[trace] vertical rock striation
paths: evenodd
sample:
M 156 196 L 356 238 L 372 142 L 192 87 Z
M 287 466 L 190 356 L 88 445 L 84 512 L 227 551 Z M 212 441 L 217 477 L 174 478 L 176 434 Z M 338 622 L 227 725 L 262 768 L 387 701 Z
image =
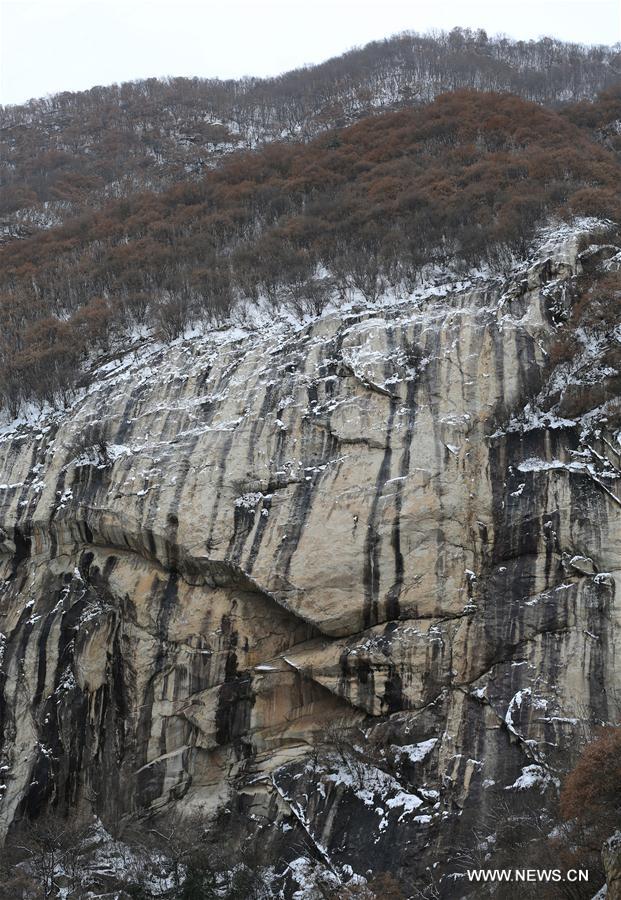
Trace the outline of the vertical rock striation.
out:
M 231 330 L 162 347 L 150 342 L 101 366 L 68 412 L 4 430 L 0 445 L 0 654 L 0 824 L 3 831 L 48 807 L 95 811 L 104 821 L 176 808 L 224 818 L 236 809 L 277 860 L 292 828 L 309 855 L 330 871 L 391 870 L 404 885 L 422 884 L 432 863 L 471 843 L 473 831 L 501 803 L 543 802 L 569 764 L 580 733 L 618 716 L 620 618 L 615 594 L 621 571 L 621 506 L 615 486 L 619 447 L 609 418 L 570 419 L 543 405 L 554 303 L 565 302 L 565 287 L 580 269 L 579 227 L 551 234 L 525 268 L 505 280 L 490 277 L 428 289 L 405 300 L 347 307 L 299 328 L 279 322 L 262 332 Z M 339 743 L 346 726 L 355 727 L 362 750 Z

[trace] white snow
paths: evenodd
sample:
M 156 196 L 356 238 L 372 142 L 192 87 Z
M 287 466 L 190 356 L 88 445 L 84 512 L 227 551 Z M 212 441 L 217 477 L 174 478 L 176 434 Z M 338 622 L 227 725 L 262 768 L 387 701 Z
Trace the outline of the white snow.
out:
M 510 731 L 517 735 L 518 733 L 515 728 L 513 717 L 514 713 L 521 708 L 522 704 L 527 697 L 530 701 L 531 693 L 531 688 L 524 688 L 526 689 L 519 690 L 512 698 L 508 706 L 505 716 L 505 722 Z
M 559 781 L 551 776 L 542 766 L 533 764 L 523 768 L 521 774 L 512 785 L 507 786 L 504 790 L 529 790 L 537 786 L 542 793 L 550 785 L 559 786 Z
M 394 748 L 395 755 L 401 757 L 407 757 L 410 763 L 414 764 L 422 761 L 430 754 L 437 743 L 437 738 L 433 738 L 416 744 L 405 745 Z

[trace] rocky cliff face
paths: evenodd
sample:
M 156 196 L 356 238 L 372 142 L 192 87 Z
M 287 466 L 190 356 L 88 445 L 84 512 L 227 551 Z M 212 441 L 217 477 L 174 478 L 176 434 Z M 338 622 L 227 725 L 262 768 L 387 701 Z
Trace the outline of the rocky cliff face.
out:
M 571 280 L 595 254 L 577 254 L 583 225 L 549 234 L 528 264 L 506 281 L 491 277 L 436 285 L 407 298 L 350 306 L 300 327 L 280 320 L 265 330 L 237 329 L 181 340 L 166 348 L 148 341 L 100 366 L 69 411 L 4 429 L 0 450 L 1 793 L 0 822 L 5 833 L 18 818 L 49 806 L 94 811 L 104 820 L 177 808 L 206 814 L 236 835 L 259 836 L 268 860 L 292 862 L 284 882 L 287 897 L 306 880 L 313 865 L 333 879 L 389 869 L 408 890 L 435 880 L 443 896 L 460 896 L 469 889 L 455 877 L 455 848 L 471 846 L 497 808 L 546 803 L 583 733 L 618 716 L 620 615 L 614 592 L 621 576 L 621 504 L 615 487 L 620 448 L 613 429 L 617 373 L 589 367 L 609 404 L 590 417 L 561 416 L 570 385 L 548 389 L 546 350 Z M 608 249 L 606 266 L 618 265 L 617 248 Z

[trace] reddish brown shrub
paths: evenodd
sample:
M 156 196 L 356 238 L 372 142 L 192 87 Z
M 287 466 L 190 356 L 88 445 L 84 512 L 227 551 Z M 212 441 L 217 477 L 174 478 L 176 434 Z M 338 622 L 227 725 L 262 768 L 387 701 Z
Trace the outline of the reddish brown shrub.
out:
M 562 816 L 567 820 L 574 819 L 586 824 L 600 824 L 606 820 L 605 831 L 611 827 L 610 820 L 614 820 L 617 825 L 621 820 L 621 727 L 608 727 L 603 729 L 599 737 L 587 745 L 574 769 L 566 778 L 561 791 L 560 806 Z

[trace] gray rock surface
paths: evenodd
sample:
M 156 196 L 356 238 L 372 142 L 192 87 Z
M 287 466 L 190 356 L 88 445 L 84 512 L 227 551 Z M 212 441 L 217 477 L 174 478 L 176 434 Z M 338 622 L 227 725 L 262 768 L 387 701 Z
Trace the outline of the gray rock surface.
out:
M 606 421 L 560 419 L 552 407 L 542 413 L 553 306 L 578 268 L 578 228 L 550 235 L 526 266 L 506 280 L 491 277 L 433 287 L 410 298 L 349 306 L 302 326 L 278 319 L 267 329 L 230 329 L 161 346 L 149 340 L 100 366 L 69 410 L 5 428 L 0 439 L 0 630 L 3 634 L 0 691 L 0 827 L 49 805 L 94 811 L 104 819 L 176 808 L 217 818 L 235 810 L 274 853 L 300 857 L 292 833 L 328 871 L 391 871 L 406 885 L 424 883 L 435 860 L 449 871 L 454 848 L 472 843 L 473 830 L 500 803 L 544 802 L 573 758 L 578 735 L 618 716 L 620 613 L 614 597 L 621 573 L 621 512 L 615 473 L 617 440 Z M 346 748 L 333 736 L 355 725 L 360 747 Z

